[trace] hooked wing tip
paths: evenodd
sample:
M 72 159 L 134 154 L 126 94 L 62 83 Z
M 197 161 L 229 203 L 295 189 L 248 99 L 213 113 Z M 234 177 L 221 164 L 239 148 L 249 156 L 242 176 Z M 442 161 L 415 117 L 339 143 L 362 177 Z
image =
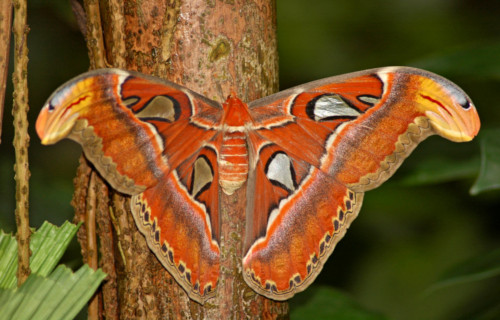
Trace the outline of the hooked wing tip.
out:
M 430 120 L 431 124 L 436 132 L 440 135 L 454 142 L 466 142 L 471 140 L 478 134 L 480 127 L 480 120 L 476 109 L 469 97 L 457 86 L 450 82 L 437 81 L 441 88 L 436 88 L 436 95 L 431 90 L 430 95 L 423 93 L 420 94 L 425 106 L 425 114 Z
M 443 137 L 455 142 L 464 142 L 472 140 L 478 133 L 480 128 L 480 120 L 476 108 L 466 93 L 454 83 L 447 79 L 431 72 L 419 69 L 404 67 L 392 67 L 390 68 L 385 68 L 380 72 L 387 73 L 406 74 L 409 78 L 409 85 L 408 89 L 409 93 L 417 103 L 420 110 L 429 120 L 435 132 Z

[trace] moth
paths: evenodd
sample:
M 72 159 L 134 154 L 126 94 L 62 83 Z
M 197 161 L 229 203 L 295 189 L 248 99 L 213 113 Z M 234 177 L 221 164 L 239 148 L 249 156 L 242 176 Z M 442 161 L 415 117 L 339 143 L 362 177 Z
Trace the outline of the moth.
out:
M 319 80 L 292 88 L 247 104 L 231 94 L 222 105 L 174 83 L 134 72 L 115 69 L 102 69 L 83 74 L 61 86 L 47 101 L 36 122 L 36 130 L 43 144 L 53 144 L 64 138 L 69 138 L 81 144 L 86 157 L 115 190 L 131 196 L 131 210 L 138 228 L 144 235 L 151 250 L 193 300 L 202 303 L 214 295 L 219 277 L 220 235 L 220 192 L 230 195 L 245 185 L 246 191 L 246 229 L 244 237 L 243 278 L 256 292 L 276 300 L 284 300 L 303 290 L 313 282 L 337 244 L 359 212 L 365 192 L 377 187 L 391 176 L 418 143 L 434 133 L 455 142 L 469 141 L 479 132 L 480 122 L 477 112 L 468 96 L 452 82 L 430 72 L 406 67 L 388 67 L 363 71 Z

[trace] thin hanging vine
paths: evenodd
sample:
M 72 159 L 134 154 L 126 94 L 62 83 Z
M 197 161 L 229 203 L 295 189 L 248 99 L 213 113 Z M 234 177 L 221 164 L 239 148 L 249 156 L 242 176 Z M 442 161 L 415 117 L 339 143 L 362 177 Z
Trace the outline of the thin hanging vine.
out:
M 13 2 L 14 8 L 14 21 L 13 25 L 14 39 L 14 72 L 12 77 L 14 88 L 12 113 L 14 118 L 14 127 L 15 131 L 14 140 L 14 144 L 16 161 L 15 165 L 16 195 L 16 215 L 18 250 L 18 270 L 17 274 L 18 282 L 19 286 L 26 280 L 30 273 L 29 261 L 30 255 L 29 241 L 31 232 L 29 226 L 29 180 L 30 174 L 28 160 L 28 150 L 29 142 L 27 112 L 28 112 L 28 95 L 27 72 L 28 57 L 27 38 L 29 30 L 26 22 L 27 18 L 27 4 L 26 0 L 17 0 Z

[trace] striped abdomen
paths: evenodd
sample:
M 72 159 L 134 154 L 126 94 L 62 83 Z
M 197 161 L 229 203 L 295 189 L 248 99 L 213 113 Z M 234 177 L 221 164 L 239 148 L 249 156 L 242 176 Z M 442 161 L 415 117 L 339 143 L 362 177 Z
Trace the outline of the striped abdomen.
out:
M 232 194 L 236 190 L 240 188 L 247 178 L 248 172 L 248 152 L 246 140 L 246 136 L 244 132 L 225 132 L 224 134 L 223 141 L 219 156 L 219 174 L 220 184 L 226 194 Z

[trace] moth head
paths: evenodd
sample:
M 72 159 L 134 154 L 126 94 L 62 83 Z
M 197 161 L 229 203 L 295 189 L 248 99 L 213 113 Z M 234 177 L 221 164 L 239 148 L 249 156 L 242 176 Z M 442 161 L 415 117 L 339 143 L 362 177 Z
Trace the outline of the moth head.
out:
M 480 126 L 480 121 L 477 111 L 472 102 L 465 92 L 456 85 L 448 80 L 434 74 L 425 72 L 423 75 L 417 75 L 415 81 L 418 82 L 419 89 L 415 93 L 419 108 L 429 120 L 435 132 L 443 137 L 456 142 L 464 142 L 472 140 L 478 133 Z
M 41 110 L 36 122 L 36 130 L 41 140 L 42 144 L 53 144 L 68 136 L 71 132 L 81 114 L 86 112 L 89 105 L 96 101 L 98 90 L 96 89 L 95 78 L 89 77 L 90 78 L 77 79 L 64 85 L 54 92 Z
M 251 118 L 249 113 L 247 104 L 237 97 L 236 93 L 232 92 L 223 104 L 224 113 L 224 117 L 223 121 L 227 126 L 234 127 L 239 127 L 243 126 L 251 121 Z

